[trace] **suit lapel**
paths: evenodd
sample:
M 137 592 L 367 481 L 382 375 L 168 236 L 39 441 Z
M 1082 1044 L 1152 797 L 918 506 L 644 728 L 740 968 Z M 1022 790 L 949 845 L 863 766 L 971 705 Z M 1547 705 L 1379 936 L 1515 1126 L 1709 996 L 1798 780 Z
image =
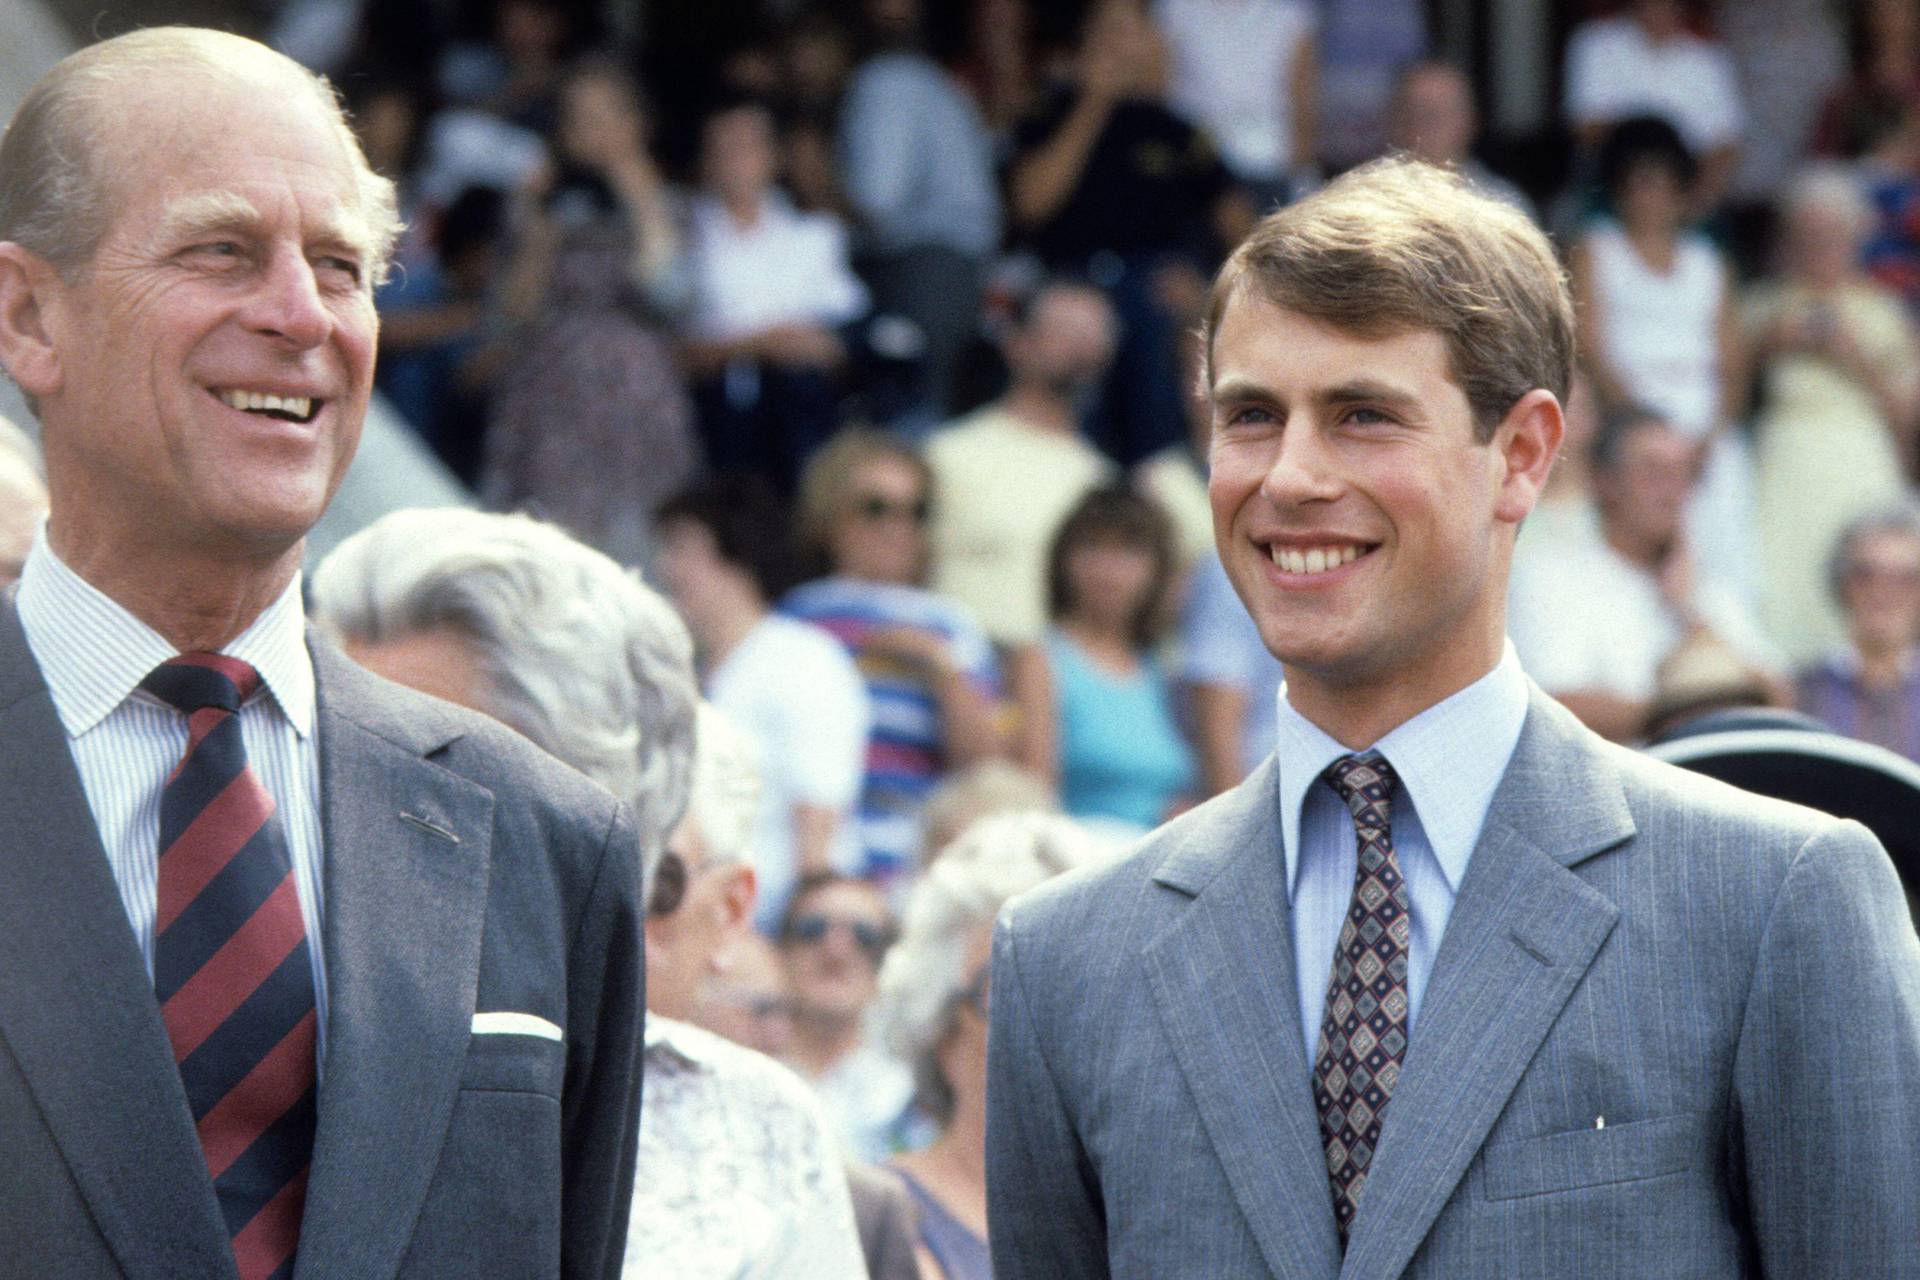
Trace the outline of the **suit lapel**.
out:
M 1472 1160 L 1558 1015 L 1614 926 L 1619 908 L 1568 868 L 1632 836 L 1635 828 L 1614 769 L 1590 734 L 1536 689 L 1521 739 L 1492 804 L 1443 937 L 1341 1273 L 1356 1280 L 1401 1275 Z
M 392 694 L 322 641 L 313 646 L 317 685 L 325 871 L 324 943 L 329 982 L 327 1050 L 305 1223 L 298 1256 L 297 1276 L 390 1276 L 397 1270 L 444 1141 L 471 1032 L 489 873 L 493 793 L 426 759 L 458 735 L 448 720 L 392 709 Z
M 1197 826 L 1154 876 L 1160 884 L 1193 897 L 1175 923 L 1149 946 L 1145 958 L 1150 987 L 1179 1064 L 1238 1203 L 1273 1273 L 1281 1280 L 1319 1280 L 1338 1270 L 1338 1244 L 1294 992 L 1294 963 L 1278 836 L 1276 768 L 1271 758 L 1225 800 L 1215 823 Z
M 231 1255 L 169 1041 L 67 741 L 10 601 L 0 602 L 0 771 L 0 974 L 0 1038 L 20 1069 L 78 1188 L 121 1268 L 130 1277 L 234 1275 Z

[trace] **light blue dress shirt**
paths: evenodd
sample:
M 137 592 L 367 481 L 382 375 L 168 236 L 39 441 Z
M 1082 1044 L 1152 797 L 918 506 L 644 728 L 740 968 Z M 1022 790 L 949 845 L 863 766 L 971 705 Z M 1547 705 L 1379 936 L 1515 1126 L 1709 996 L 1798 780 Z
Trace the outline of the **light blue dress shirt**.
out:
M 1408 985 L 1410 1035 L 1415 1037 L 1422 998 L 1451 910 L 1494 793 L 1514 751 L 1528 709 L 1528 683 L 1510 642 L 1493 672 L 1392 730 L 1369 750 L 1385 758 L 1399 779 L 1391 809 L 1392 841 L 1413 908 Z M 1290 905 L 1301 1023 L 1311 1072 L 1340 928 L 1351 904 L 1357 859 L 1357 836 L 1350 811 L 1321 774 L 1337 759 L 1352 752 L 1292 708 L 1283 685 L 1278 698 L 1277 765 L 1283 848 Z

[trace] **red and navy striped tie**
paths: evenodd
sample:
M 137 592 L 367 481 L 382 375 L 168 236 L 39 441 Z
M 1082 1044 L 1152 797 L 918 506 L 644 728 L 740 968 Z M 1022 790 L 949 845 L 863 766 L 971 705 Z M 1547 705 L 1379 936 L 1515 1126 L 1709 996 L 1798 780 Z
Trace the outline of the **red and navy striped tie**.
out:
M 286 839 L 271 796 L 247 761 L 237 711 L 260 683 L 255 669 L 237 658 L 188 652 L 153 670 L 141 687 L 188 716 L 189 748 L 162 791 L 154 955 L 155 989 L 240 1274 L 246 1280 L 290 1277 L 300 1230 L 316 1115 L 316 1012 L 309 947 Z

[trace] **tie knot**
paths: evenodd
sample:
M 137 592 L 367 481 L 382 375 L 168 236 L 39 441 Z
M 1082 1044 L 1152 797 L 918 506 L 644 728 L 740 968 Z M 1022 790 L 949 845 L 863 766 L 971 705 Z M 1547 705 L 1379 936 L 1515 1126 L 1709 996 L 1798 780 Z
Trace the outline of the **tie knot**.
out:
M 210 707 L 234 713 L 259 686 L 259 675 L 252 666 L 240 659 L 216 653 L 189 652 L 170 659 L 149 673 L 141 683 L 142 688 L 187 715 Z
M 1349 755 L 1336 760 L 1322 775 L 1347 806 L 1358 824 L 1377 826 L 1383 830 L 1389 827 L 1392 800 L 1398 779 L 1385 758 L 1376 754 L 1363 757 Z

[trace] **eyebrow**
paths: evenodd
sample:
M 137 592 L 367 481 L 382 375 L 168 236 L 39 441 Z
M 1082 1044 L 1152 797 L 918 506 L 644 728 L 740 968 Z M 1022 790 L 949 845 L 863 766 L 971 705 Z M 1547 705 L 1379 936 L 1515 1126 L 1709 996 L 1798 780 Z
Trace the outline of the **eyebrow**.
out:
M 162 215 L 160 235 L 164 241 L 174 243 L 220 232 L 249 233 L 257 230 L 264 220 L 257 208 L 243 196 L 232 192 L 207 192 L 180 198 L 169 203 Z M 318 244 L 349 251 L 369 261 L 372 256 L 372 238 L 354 230 L 350 222 L 330 216 L 317 229 L 311 239 Z
M 1326 405 L 1367 401 L 1404 408 L 1418 405 L 1420 399 L 1411 392 L 1379 380 L 1359 378 L 1317 391 L 1313 397 L 1315 402 Z M 1240 403 L 1252 401 L 1278 402 L 1283 398 L 1261 384 L 1242 378 L 1230 378 L 1212 388 L 1208 397 L 1215 403 Z

